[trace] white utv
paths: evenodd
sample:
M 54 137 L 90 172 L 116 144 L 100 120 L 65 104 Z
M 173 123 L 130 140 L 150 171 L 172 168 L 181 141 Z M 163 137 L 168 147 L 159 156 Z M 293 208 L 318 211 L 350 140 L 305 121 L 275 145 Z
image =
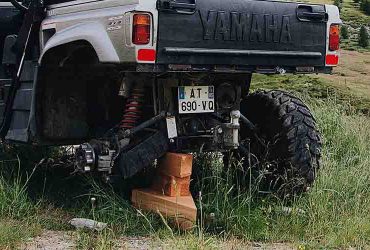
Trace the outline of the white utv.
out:
M 229 151 L 242 163 L 247 173 L 263 173 L 264 186 L 267 190 L 288 193 L 299 193 L 306 190 L 314 181 L 320 161 L 322 143 L 314 118 L 309 109 L 299 98 L 282 91 L 261 91 L 249 93 L 252 73 L 274 74 L 279 73 L 329 73 L 339 62 L 339 29 L 341 22 L 337 6 L 273 1 L 241 0 L 94 0 L 58 1 L 31 0 L 22 3 L 13 0 L 0 3 L 0 57 L 2 61 L 0 68 L 0 90 L 1 137 L 5 140 L 17 143 L 30 143 L 38 145 L 82 145 L 77 149 L 75 164 L 79 170 L 101 173 L 108 182 L 116 177 L 130 178 L 167 152 L 220 152 L 225 154 L 225 166 L 230 165 Z

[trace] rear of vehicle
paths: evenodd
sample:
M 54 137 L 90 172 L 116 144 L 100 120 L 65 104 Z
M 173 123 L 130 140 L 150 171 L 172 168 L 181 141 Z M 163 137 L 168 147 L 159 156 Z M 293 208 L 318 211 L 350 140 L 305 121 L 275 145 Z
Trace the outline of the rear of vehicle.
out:
M 310 110 L 302 101 L 288 93 L 280 91 L 249 93 L 252 73 L 274 74 L 279 73 L 330 73 L 339 61 L 339 32 L 341 21 L 337 7 L 329 5 L 302 4 L 293 2 L 232 0 L 228 1 L 190 0 L 158 0 L 156 14 L 146 13 L 133 13 L 133 42 L 137 47 L 137 56 L 138 68 L 146 72 L 153 72 L 157 74 L 154 91 L 159 101 L 155 104 L 158 111 L 166 111 L 173 115 L 172 121 L 167 121 L 167 131 L 171 150 L 179 152 L 190 151 L 220 151 L 225 152 L 236 149 L 233 154 L 242 165 L 245 171 L 240 175 L 248 180 L 259 176 L 261 184 L 266 190 L 274 190 L 285 194 L 306 191 L 315 179 L 321 155 L 321 139 Z M 230 167 L 233 158 L 226 155 L 224 159 L 226 167 Z M 156 43 L 151 44 L 150 37 L 154 37 Z M 158 23 L 157 27 L 152 25 Z M 245 173 L 250 172 L 252 176 Z
M 128 39 L 136 49 L 137 71 L 162 73 L 156 83 L 157 93 L 163 101 L 157 103 L 157 110 L 164 110 L 177 116 L 177 144 L 179 148 L 191 151 L 198 147 L 204 150 L 229 149 L 238 146 L 238 136 L 233 137 L 232 126 L 218 126 L 220 119 L 228 123 L 232 123 L 232 112 L 240 110 L 241 100 L 248 95 L 252 73 L 274 74 L 279 73 L 330 73 L 339 61 L 339 31 L 341 22 L 338 9 L 334 6 L 303 3 L 272 1 L 256 1 L 234 0 L 227 1 L 189 0 L 157 0 L 155 12 L 132 11 L 132 39 Z
M 287 72 L 325 72 L 338 63 L 337 56 L 339 41 L 338 25 L 340 22 L 338 9 L 332 6 L 301 4 L 289 2 L 267 1 L 245 1 L 237 0 L 225 1 L 187 0 L 169 1 L 163 0 L 158 2 L 159 15 L 158 28 L 158 42 L 156 63 L 170 66 L 180 64 L 189 66 L 197 71 L 197 67 L 215 70 L 219 68 L 245 72 L 279 72 L 283 70 Z
M 330 73 L 339 62 L 339 29 L 341 22 L 337 7 L 329 5 L 302 4 L 293 2 L 232 0 L 228 1 L 188 0 L 158 0 L 155 13 L 133 12 L 132 17 L 133 22 L 132 43 L 136 46 L 138 69 L 148 72 L 167 73 L 158 78 L 158 93 L 168 100 L 158 106 L 158 110 L 167 109 L 169 103 L 173 103 L 167 111 L 178 115 L 179 137 L 183 137 L 182 145 L 191 145 L 190 150 L 196 145 L 201 148 L 209 135 L 210 145 L 221 139 L 214 136 L 215 125 L 211 116 L 215 114 L 231 122 L 231 113 L 236 110 L 240 110 L 240 101 L 249 91 L 250 77 L 252 73 L 272 74 L 277 73 Z M 232 132 L 228 132 L 229 143 L 224 135 L 224 145 L 215 148 L 229 148 L 236 145 L 236 139 L 232 142 Z M 161 82 L 170 80 L 171 84 Z M 176 92 L 170 89 L 177 87 Z M 154 36 L 155 43 L 151 43 Z
M 15 129 L 7 135 L 7 139 L 25 142 L 33 141 L 42 144 L 78 144 L 90 141 L 79 148 L 76 163 L 77 168 L 83 171 L 97 171 L 107 177 L 117 174 L 128 179 L 167 151 L 180 152 L 234 152 L 247 171 L 251 169 L 271 174 L 265 178 L 268 188 L 285 187 L 303 192 L 313 182 L 320 157 L 321 141 L 312 115 L 306 105 L 292 95 L 280 91 L 249 93 L 252 73 L 274 74 L 279 73 L 330 73 L 339 60 L 339 27 L 341 23 L 338 8 L 334 6 L 272 1 L 238 0 L 221 1 L 215 0 L 103 0 L 78 0 L 48 6 L 46 16 L 40 27 L 40 47 L 32 98 L 27 111 L 30 115 L 24 122 L 22 139 L 17 138 Z M 280 178 L 284 175 L 294 184 L 289 186 Z M 225 162 L 231 162 L 229 157 Z

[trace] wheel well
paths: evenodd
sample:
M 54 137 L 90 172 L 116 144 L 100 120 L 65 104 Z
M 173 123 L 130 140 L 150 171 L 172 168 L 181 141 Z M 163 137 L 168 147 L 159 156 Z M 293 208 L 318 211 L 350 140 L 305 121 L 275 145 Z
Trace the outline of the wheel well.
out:
M 46 52 L 43 57 L 41 63 L 41 67 L 53 67 L 57 66 L 61 67 L 66 66 L 69 64 L 74 64 L 91 65 L 99 63 L 99 59 L 95 50 L 92 45 L 88 42 L 83 40 L 79 40 L 58 46 L 51 49 Z
M 79 41 L 56 47 L 45 54 L 40 66 L 36 91 L 36 113 L 37 133 L 42 141 L 48 141 L 54 144 L 63 144 L 79 142 L 95 136 L 100 132 L 113 125 L 119 118 L 120 110 L 123 106 L 123 100 L 118 94 L 120 86 L 120 74 L 114 65 L 107 65 L 99 63 L 97 55 L 93 47 L 87 41 Z

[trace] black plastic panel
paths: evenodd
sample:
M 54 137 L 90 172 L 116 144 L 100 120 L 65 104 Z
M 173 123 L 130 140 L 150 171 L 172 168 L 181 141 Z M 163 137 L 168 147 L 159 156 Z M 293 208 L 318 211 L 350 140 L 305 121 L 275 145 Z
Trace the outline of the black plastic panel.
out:
M 1 65 L 3 54 L 4 41 L 7 36 L 11 34 L 17 34 L 20 27 L 22 23 L 22 18 L 19 12 L 15 8 L 11 7 L 0 7 L 0 65 Z
M 0 77 L 0 124 L 2 124 L 4 118 L 4 114 L 6 102 L 12 82 L 12 80 L 10 79 L 1 79 Z M 1 78 L 1 74 L 0 76 Z
M 159 30 L 157 63 L 162 64 L 225 65 L 281 66 L 324 66 L 326 50 L 326 16 L 321 14 L 326 11 L 324 6 L 316 5 L 306 5 L 302 8 L 297 3 L 248 0 L 230 0 L 226 1 L 214 0 L 197 0 L 195 12 L 190 8 L 177 10 L 175 4 L 167 8 L 165 3 L 158 4 L 159 10 Z M 178 6 L 193 4 L 194 0 L 177 0 Z M 298 19 L 298 14 L 304 17 L 303 21 Z

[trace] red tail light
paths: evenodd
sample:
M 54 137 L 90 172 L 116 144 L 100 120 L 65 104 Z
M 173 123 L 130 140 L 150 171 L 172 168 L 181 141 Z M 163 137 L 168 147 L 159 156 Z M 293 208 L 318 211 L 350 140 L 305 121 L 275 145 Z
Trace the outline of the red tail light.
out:
M 132 39 L 133 37 L 133 43 L 137 45 L 145 45 L 149 43 L 150 41 L 151 20 L 150 15 L 146 14 L 135 14 L 133 17 L 133 34 Z
M 329 41 L 329 50 L 331 51 L 335 51 L 339 50 L 340 44 L 340 25 L 334 24 L 330 26 Z

